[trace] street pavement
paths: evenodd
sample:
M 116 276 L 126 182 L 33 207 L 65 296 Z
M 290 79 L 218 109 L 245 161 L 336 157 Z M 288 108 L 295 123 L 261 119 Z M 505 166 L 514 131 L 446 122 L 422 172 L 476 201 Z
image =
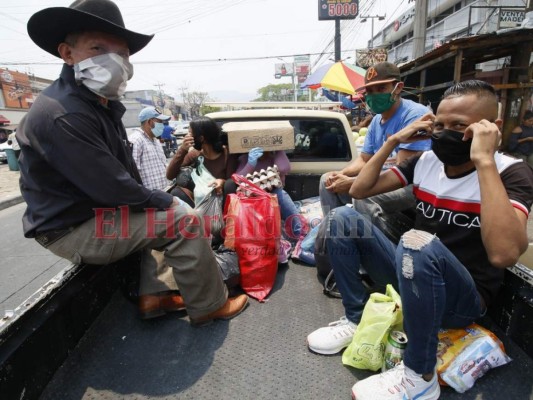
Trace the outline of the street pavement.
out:
M 20 305 L 35 292 L 62 270 L 71 266 L 70 262 L 54 255 L 45 249 L 33 240 L 25 238 L 23 234 L 21 221 L 25 208 L 18 184 L 19 176 L 19 171 L 10 171 L 7 164 L 0 164 L 0 227 L 0 240 L 1 244 L 0 261 L 0 318 Z
M 71 264 L 67 260 L 57 257 L 43 248 L 33 240 L 23 237 L 21 218 L 25 209 L 25 204 L 21 195 L 18 181 L 20 175 L 18 171 L 10 171 L 7 164 L 0 164 L 0 227 L 1 254 L 0 261 L 0 319 L 6 311 L 12 310 L 21 304 L 45 283 L 65 268 L 69 268 Z M 530 243 L 533 243 L 533 215 L 528 222 L 528 234 Z

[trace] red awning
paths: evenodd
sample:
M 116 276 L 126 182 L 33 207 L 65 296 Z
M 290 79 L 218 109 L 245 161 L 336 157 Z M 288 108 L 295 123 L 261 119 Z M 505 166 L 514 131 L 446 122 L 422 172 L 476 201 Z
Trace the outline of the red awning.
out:
M 2 115 L 0 115 L 0 124 L 10 124 L 10 120 L 9 120 Z

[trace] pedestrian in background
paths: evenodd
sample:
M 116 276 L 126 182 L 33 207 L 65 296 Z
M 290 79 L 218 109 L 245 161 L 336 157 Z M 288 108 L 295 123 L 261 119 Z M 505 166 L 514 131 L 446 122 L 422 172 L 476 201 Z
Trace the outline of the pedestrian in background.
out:
M 162 135 L 164 127 L 163 123 L 171 117 L 163 114 L 157 109 L 153 107 L 145 107 L 139 114 L 140 129 L 136 129 L 129 137 L 129 141 L 133 144 L 132 155 L 140 174 L 144 186 L 149 189 L 156 189 L 163 190 L 168 186 L 170 182 L 166 177 L 166 166 L 167 160 L 162 145 L 159 140 Z
M 525 161 L 531 166 L 533 167 L 533 111 L 526 111 L 520 125 L 514 128 L 509 138 L 508 148 L 512 155 Z
M 8 136 L 8 141 L 7 143 L 11 145 L 12 148 L 15 153 L 16 158 L 18 159 L 20 155 L 20 147 L 16 138 L 16 130 Z

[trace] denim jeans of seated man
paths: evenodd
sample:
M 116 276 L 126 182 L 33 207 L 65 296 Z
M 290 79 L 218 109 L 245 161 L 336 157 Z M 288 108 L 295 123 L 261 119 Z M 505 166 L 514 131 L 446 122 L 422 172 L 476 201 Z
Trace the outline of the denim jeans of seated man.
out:
M 368 293 L 362 282 L 359 269 L 362 265 L 375 283 L 381 285 L 392 284 L 401 294 L 404 317 L 404 328 L 410 342 L 404 357 L 405 365 L 420 374 L 432 372 L 436 364 L 436 356 L 438 340 L 437 335 L 439 327 L 454 328 L 467 326 L 480 316 L 482 312 L 480 299 L 474 282 L 468 271 L 446 247 L 433 235 L 420 231 L 412 230 L 403 235 L 398 247 L 392 243 L 381 231 L 355 210 L 348 207 L 334 209 L 328 216 L 328 227 L 326 239 L 326 248 L 334 273 L 348 320 L 359 324 Z
M 413 228 L 416 203 L 412 189 L 412 185 L 390 192 L 377 195 L 364 199 L 353 199 L 348 193 L 335 193 L 326 189 L 325 184 L 325 179 L 326 173 L 321 178 L 319 186 L 319 194 L 322 210 L 325 217 L 333 209 L 349 204 L 353 204 L 354 209 L 368 218 L 391 240 L 397 244 L 403 233 Z

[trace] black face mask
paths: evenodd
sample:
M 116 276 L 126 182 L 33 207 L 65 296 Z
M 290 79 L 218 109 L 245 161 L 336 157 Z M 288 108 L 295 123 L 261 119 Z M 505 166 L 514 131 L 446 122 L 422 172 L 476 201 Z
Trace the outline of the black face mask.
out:
M 449 166 L 456 166 L 467 163 L 470 159 L 470 150 L 472 142 L 471 140 L 463 141 L 462 139 L 465 133 L 446 129 L 432 134 L 431 137 L 433 151 L 440 161 Z
M 194 137 L 194 141 L 193 148 L 199 151 L 202 150 L 202 142 L 201 142 L 199 137 Z

